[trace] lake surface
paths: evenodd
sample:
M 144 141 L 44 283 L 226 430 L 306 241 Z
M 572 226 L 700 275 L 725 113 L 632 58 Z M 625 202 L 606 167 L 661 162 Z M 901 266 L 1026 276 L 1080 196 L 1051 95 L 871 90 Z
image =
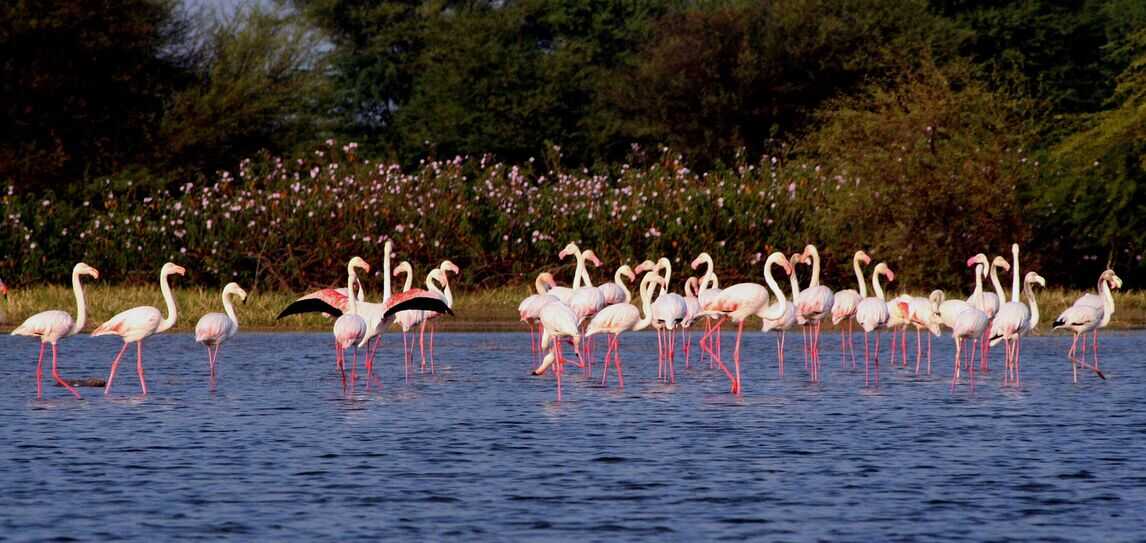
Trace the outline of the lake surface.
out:
M 824 334 L 822 384 L 808 384 L 797 337 L 789 337 L 786 376 L 778 380 L 773 339 L 759 333 L 745 334 L 744 396 L 730 397 L 724 373 L 703 366 L 685 370 L 678 359 L 677 385 L 657 384 L 654 334 L 631 334 L 622 339 L 627 388 L 603 387 L 570 366 L 560 404 L 551 377 L 531 377 L 527 333 L 440 334 L 438 373 L 403 382 L 400 335 L 390 333 L 379 357 L 383 388 L 343 393 L 328 334 L 242 333 L 222 348 L 217 389 L 209 392 L 205 350 L 184 333 L 149 338 L 144 352 L 150 396 L 139 398 L 133 358 L 122 363 L 110 398 L 95 388 L 81 388 L 82 402 L 45 381 L 45 400 L 35 400 L 34 368 L 37 344 L 31 339 L 0 336 L 0 541 L 217 539 L 258 540 L 371 539 L 616 541 L 621 540 L 936 540 L 1143 541 L 1146 532 L 1146 332 L 1111 333 L 1101 337 L 1103 382 L 1087 371 L 1075 385 L 1065 356 L 1068 336 L 1028 338 L 1023 344 L 1023 387 L 1001 387 L 1001 349 L 973 394 L 966 386 L 950 391 L 951 339 L 935 340 L 933 377 L 884 366 L 880 387 L 864 388 L 863 368 L 840 370 L 836 335 Z M 105 377 L 119 339 L 80 336 L 61 343 L 61 372 L 68 378 Z M 731 354 L 732 335 L 725 335 L 724 350 Z

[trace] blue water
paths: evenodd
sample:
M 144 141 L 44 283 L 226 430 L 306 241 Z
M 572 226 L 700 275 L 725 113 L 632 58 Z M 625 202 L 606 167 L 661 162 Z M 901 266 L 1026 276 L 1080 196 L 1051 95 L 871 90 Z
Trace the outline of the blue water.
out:
M 205 351 L 184 334 L 149 338 L 144 354 L 151 396 L 139 398 L 133 359 L 122 365 L 111 396 L 87 387 L 82 402 L 46 382 L 46 400 L 35 400 L 34 365 L 37 345 L 26 338 L 0 337 L 0 540 L 91 539 L 155 540 L 228 538 L 241 540 L 392 539 L 617 541 L 633 539 L 714 540 L 1040 540 L 1117 541 L 1146 539 L 1146 369 L 1141 362 L 1146 333 L 1106 334 L 1102 346 L 1106 382 L 1088 373 L 1072 384 L 1065 337 L 1029 338 L 1024 344 L 1023 388 L 1002 388 L 997 368 L 970 390 L 949 391 L 951 341 L 935 341 L 935 376 L 884 367 L 880 387 L 864 388 L 862 368 L 839 370 L 836 338 L 825 335 L 823 383 L 808 384 L 797 340 L 789 340 L 787 375 L 778 381 L 772 337 L 753 333 L 745 341 L 744 396 L 729 396 L 724 374 L 706 367 L 679 371 L 675 387 L 656 383 L 655 336 L 636 333 L 625 338 L 626 390 L 585 380 L 571 367 L 560 404 L 551 378 L 531 377 L 526 334 L 440 334 L 438 372 L 402 383 L 399 337 L 390 333 L 381 355 L 383 388 L 343 394 L 327 334 L 241 334 L 222 349 L 217 390 L 209 392 Z M 105 377 L 118 340 L 81 336 L 62 343 L 61 368 L 66 377 Z

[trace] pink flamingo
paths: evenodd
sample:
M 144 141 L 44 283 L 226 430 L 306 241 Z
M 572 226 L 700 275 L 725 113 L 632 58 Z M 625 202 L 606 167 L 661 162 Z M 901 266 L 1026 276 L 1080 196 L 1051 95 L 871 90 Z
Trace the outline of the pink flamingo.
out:
M 953 377 L 951 386 L 953 391 L 959 381 L 963 364 L 961 359 L 962 345 L 968 339 L 972 340 L 972 349 L 976 348 L 975 344 L 983 335 L 988 323 L 988 318 L 985 312 L 969 304 L 966 308 L 957 315 L 953 323 L 952 336 L 955 343 L 955 353 Z M 975 384 L 973 359 L 967 362 L 970 373 L 969 380 L 973 391 Z M 977 268 L 976 273 L 982 273 Z
M 578 325 L 576 316 L 568 306 L 559 301 L 546 304 L 540 312 L 540 318 L 542 325 L 542 347 L 552 344 L 550 352 L 544 357 L 540 365 L 531 373 L 536 376 L 543 375 L 552 364 L 557 386 L 557 398 L 559 402 L 562 398 L 562 385 L 561 379 L 564 369 L 564 357 L 561 346 L 565 338 L 571 341 L 579 361 L 579 365 L 584 366 L 581 356 L 580 342 L 581 332 Z
M 819 343 L 821 327 L 823 319 L 831 315 L 834 303 L 834 296 L 831 289 L 820 284 L 820 257 L 815 245 L 807 244 L 801 258 L 804 263 L 810 263 L 812 267 L 812 275 L 808 288 L 801 293 L 794 301 L 798 316 L 804 320 L 813 329 L 809 331 L 811 336 L 812 382 L 819 382 Z
M 689 277 L 685 282 L 685 294 L 684 298 L 686 306 L 686 313 L 684 321 L 681 324 L 681 328 L 685 330 L 684 345 L 684 355 L 686 364 L 686 368 L 690 368 L 691 340 L 691 329 L 696 320 L 702 312 L 697 294 L 700 284 L 698 277 Z
M 1074 305 L 1085 305 L 1102 309 L 1102 317 L 1097 327 L 1093 331 L 1092 348 L 1095 368 L 1099 368 L 1097 332 L 1099 328 L 1105 328 L 1110 322 L 1115 310 L 1115 305 L 1111 290 L 1122 288 L 1122 281 L 1113 270 L 1107 269 L 1100 275 L 1098 289 L 1100 294 L 1089 293 L 1085 294 L 1075 301 Z M 1085 338 L 1081 345 L 1081 350 L 1085 355 L 1086 347 Z
M 865 333 L 865 385 L 871 384 L 868 376 L 869 360 L 869 335 L 873 330 L 876 334 L 874 355 L 876 384 L 878 385 L 879 379 L 879 330 L 885 327 L 890 317 L 884 293 L 879 281 L 880 275 L 884 275 L 888 281 L 894 281 L 894 273 L 884 262 L 880 262 L 875 267 L 872 274 L 872 284 L 875 297 L 865 297 L 858 305 L 855 318 Z
M 668 290 L 671 280 L 672 267 L 669 259 L 662 257 L 651 268 L 655 274 L 664 271 L 663 280 L 660 284 L 661 289 L 658 295 L 654 286 L 654 300 L 652 306 L 652 326 L 657 330 L 658 340 L 658 378 L 671 383 L 675 383 L 675 367 L 674 369 L 676 331 L 687 315 L 687 305 L 683 297 Z M 651 261 L 645 261 L 635 270 L 639 273 L 650 268 Z
M 846 343 L 845 342 L 845 331 L 840 326 L 841 344 L 841 361 L 846 363 L 846 352 L 850 350 L 853 369 L 856 364 L 852 333 L 854 323 L 853 318 L 859 303 L 862 299 L 867 297 L 866 283 L 861 268 L 861 262 L 865 265 L 870 264 L 871 259 L 864 251 L 860 250 L 853 255 L 853 267 L 857 280 L 859 291 L 847 289 L 835 293 L 832 312 L 832 324 L 838 327 L 841 322 L 847 322 Z
M 1090 369 L 1104 379 L 1103 373 L 1099 372 L 1097 354 L 1097 329 L 1109 321 L 1109 313 L 1113 313 L 1114 306 L 1111 288 L 1121 288 L 1122 280 L 1109 268 L 1100 275 L 1098 288 L 1100 295 L 1089 293 L 1082 296 L 1070 307 L 1063 312 L 1052 324 L 1055 329 L 1068 329 L 1074 332 L 1074 339 L 1067 355 L 1072 364 L 1074 380 L 1077 384 L 1077 370 L 1078 366 Z M 1095 361 L 1093 366 L 1085 363 L 1085 334 L 1094 331 L 1093 357 Z M 1083 359 L 1079 360 L 1075 358 L 1080 336 L 1082 336 Z
M 528 324 L 530 331 L 530 342 L 531 352 L 538 352 L 542 350 L 540 343 L 540 331 L 539 312 L 544 305 L 559 298 L 547 293 L 550 289 L 557 286 L 551 273 L 543 272 L 535 279 L 535 286 L 537 293 L 527 297 L 519 304 L 518 309 L 520 320 Z M 538 329 L 535 341 L 534 326 L 538 325 Z M 626 270 L 629 266 L 623 266 Z
M 927 298 L 917 297 L 911 297 L 909 302 L 907 311 L 909 323 L 916 328 L 916 342 L 917 350 L 915 374 L 919 375 L 922 355 L 921 340 L 920 336 L 922 330 L 927 330 L 936 337 L 941 337 L 941 320 L 939 307 L 944 301 L 944 292 L 940 290 L 934 290 Z M 927 357 L 928 361 L 927 370 L 929 376 L 931 372 L 931 338 L 929 334 L 928 341 Z
M 109 394 L 119 362 L 130 343 L 135 343 L 137 347 L 137 371 L 143 396 L 148 393 L 144 373 L 142 359 L 142 340 L 156 333 L 164 332 L 174 326 L 177 318 L 177 310 L 174 298 L 167 279 L 171 274 L 185 275 L 186 269 L 168 261 L 160 270 L 160 285 L 169 315 L 164 319 L 159 309 L 149 306 L 141 306 L 121 312 L 98 327 L 92 332 L 90 336 L 117 335 L 123 339 L 123 346 L 113 360 L 109 376 L 105 388 L 105 395 Z
M 1021 336 L 1028 333 L 1036 327 L 1040 316 L 1037 303 L 1032 287 L 1034 283 L 1045 287 L 1045 279 L 1034 272 L 1028 272 L 1024 278 L 1024 293 L 1027 299 L 1027 304 L 1014 300 L 1004 303 L 992 322 L 990 334 L 992 343 L 1006 341 L 1004 385 L 1008 382 L 1018 385 L 1020 381 L 1020 372 Z M 1019 270 L 1016 257 L 1015 271 Z
M 707 352 L 710 356 L 710 367 L 712 367 L 712 361 L 721 357 L 719 328 L 714 330 L 712 324 L 722 317 L 714 312 L 705 312 L 704 308 L 708 307 L 719 295 L 721 291 L 718 278 L 714 271 L 714 266 L 712 258 L 707 252 L 702 252 L 689 265 L 694 271 L 702 265 L 706 265 L 706 270 L 701 276 L 701 282 L 697 294 L 698 303 L 702 310 L 701 314 L 705 319 L 705 332 L 698 343 L 703 353 Z
M 412 362 L 412 354 L 413 344 L 408 339 L 409 332 L 423 321 L 425 315 L 422 310 L 399 311 L 395 316 L 395 321 L 399 326 L 403 334 L 404 372 L 406 382 L 409 382 L 409 373 Z M 412 267 L 407 261 L 401 261 L 392 273 L 396 277 L 400 274 L 405 274 L 404 285 L 402 292 L 406 292 L 412 289 L 413 272 Z
M 887 303 L 889 314 L 889 318 L 886 327 L 892 331 L 890 355 L 889 359 L 894 367 L 896 358 L 897 338 L 902 352 L 902 367 L 906 367 L 907 363 L 906 356 L 906 339 L 907 329 L 910 323 L 909 316 L 909 305 L 912 297 L 906 294 L 902 294 L 897 296 Z
M 988 262 L 987 255 L 980 253 L 973 257 L 974 261 L 983 263 L 985 271 L 984 278 L 988 272 L 995 292 L 984 291 L 981 285 L 981 280 L 977 279 L 975 292 L 966 300 L 985 313 L 989 320 L 993 320 L 999 309 L 1001 303 L 1006 301 L 1007 297 L 998 277 L 998 269 L 1010 270 L 1010 265 L 1005 258 L 998 256 Z M 985 335 L 980 342 L 980 369 L 986 372 L 989 368 L 989 352 L 990 344 Z M 988 325 L 988 329 L 985 333 L 989 333 L 990 325 Z
M 221 345 L 236 334 L 240 326 L 230 296 L 237 296 L 245 302 L 248 294 L 237 283 L 231 282 L 224 287 L 221 295 L 225 313 L 208 313 L 202 316 L 198 321 L 195 328 L 195 341 L 207 347 L 211 383 L 213 388 L 215 380 L 217 356 Z
M 585 338 L 603 333 L 610 335 L 604 359 L 604 367 L 602 377 L 602 385 L 606 384 L 611 353 L 616 370 L 619 386 L 624 388 L 623 371 L 619 351 L 619 335 L 626 331 L 637 331 L 645 329 L 652 323 L 651 294 L 652 288 L 658 284 L 663 284 L 663 280 L 656 274 L 650 271 L 643 278 L 639 286 L 639 293 L 645 318 L 641 318 L 641 309 L 627 302 L 610 305 L 595 315 L 586 328 Z
M 345 387 L 345 352 L 347 348 L 354 346 L 354 352 L 351 382 L 356 381 L 357 373 L 356 374 L 359 343 L 363 341 L 367 332 L 367 321 L 358 313 L 359 307 L 354 291 L 357 278 L 356 269 L 361 269 L 368 274 L 370 270 L 369 264 L 359 257 L 355 256 L 349 262 L 347 268 L 348 277 L 347 296 L 348 303 L 347 312 L 338 316 L 333 326 L 336 354 L 336 364 L 343 378 L 343 382 Z
M 50 310 L 35 314 L 27 319 L 10 334 L 17 336 L 38 336 L 41 343 L 36 371 L 37 399 L 42 398 L 42 369 L 46 343 L 52 347 L 52 364 L 51 373 L 54 380 L 69 391 L 78 399 L 80 395 L 72 386 L 62 379 L 57 369 L 57 344 L 60 339 L 74 335 L 81 331 L 86 321 L 86 304 L 81 279 L 81 275 L 89 275 L 95 279 L 99 278 L 99 271 L 82 262 L 74 266 L 72 274 L 72 284 L 76 302 L 77 313 L 75 320 L 64 311 Z M 6 297 L 7 290 L 0 281 L 0 288 Z
M 789 260 L 785 259 L 782 253 L 777 252 L 770 256 L 765 265 L 765 280 L 777 300 L 768 307 L 762 306 L 757 315 L 762 321 L 762 332 L 778 331 L 777 344 L 778 373 L 782 379 L 784 372 L 784 355 L 786 331 L 790 329 L 798 323 L 797 311 L 794 304 L 786 299 L 783 291 L 773 276 L 771 268 L 775 263 L 781 265 L 790 278 L 795 275 L 794 264 Z M 793 292 L 798 294 L 798 283 L 793 282 Z M 798 263 L 802 256 L 798 253 L 794 255 Z
M 631 281 L 635 280 L 635 274 L 631 268 L 627 265 L 623 265 L 616 270 L 614 277 L 614 281 L 603 283 L 597 287 L 601 292 L 604 297 L 606 305 L 610 305 L 622 303 L 630 303 L 632 296 L 624 281 L 626 277 Z M 585 252 L 589 254 L 593 254 L 590 250 Z
M 744 323 L 748 317 L 761 315 L 768 301 L 768 292 L 765 287 L 756 283 L 738 283 L 722 290 L 703 308 L 706 314 L 716 314 L 721 316 L 715 327 L 718 331 L 725 321 L 730 320 L 738 326 L 733 357 L 735 368 L 735 374 L 729 371 L 721 359 L 716 358 L 715 362 L 731 381 L 731 393 L 739 396 L 742 392 L 740 369 L 741 342 Z M 779 264 L 790 274 L 791 266 L 782 253 L 772 253 L 764 264 L 766 280 L 770 280 L 770 265 Z M 779 289 L 772 278 L 768 284 L 775 290 Z
M 453 304 L 452 292 L 449 284 L 448 273 L 460 274 L 460 268 L 450 261 L 446 260 L 428 274 L 426 278 L 427 291 L 438 294 L 448 308 L 452 308 Z M 436 331 L 436 319 L 443 313 L 438 311 L 426 311 L 420 324 L 419 333 L 419 349 L 422 354 L 422 371 L 425 372 L 426 358 L 424 340 L 424 334 L 427 323 L 430 327 L 430 344 L 429 353 L 431 374 L 435 374 L 434 339 Z

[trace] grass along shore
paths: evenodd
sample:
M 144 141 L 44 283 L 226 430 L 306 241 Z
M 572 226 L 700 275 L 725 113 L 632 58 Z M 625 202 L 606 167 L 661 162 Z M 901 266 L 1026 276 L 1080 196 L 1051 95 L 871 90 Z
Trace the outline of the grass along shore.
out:
M 439 319 L 439 330 L 526 330 L 518 321 L 516 306 L 530 292 L 530 285 L 516 285 L 483 290 L 455 292 L 455 318 Z M 302 293 L 274 291 L 253 291 L 245 302 L 235 306 L 242 329 L 278 331 L 329 331 L 332 321 L 318 314 L 294 316 L 277 321 L 275 316 Z M 164 309 L 164 303 L 158 287 L 105 285 L 94 281 L 84 284 L 89 313 L 86 329 L 90 330 L 120 311 L 142 305 L 151 305 Z M 8 332 L 30 315 L 49 309 L 62 309 L 74 315 L 74 296 L 69 286 L 41 285 L 24 288 L 13 288 L 6 303 L 0 298 L 0 312 L 6 315 L 6 321 L 0 325 L 0 332 Z M 199 318 L 205 313 L 222 311 L 219 290 L 196 287 L 182 288 L 177 285 L 173 287 L 179 313 L 175 331 L 191 331 Z M 1146 291 L 1114 291 L 1116 310 L 1110 328 L 1125 329 L 1146 328 Z M 1080 295 L 1080 290 L 1048 289 L 1037 292 L 1041 316 L 1037 334 L 1046 334 L 1053 319 Z M 368 292 L 368 298 L 373 300 L 375 292 Z

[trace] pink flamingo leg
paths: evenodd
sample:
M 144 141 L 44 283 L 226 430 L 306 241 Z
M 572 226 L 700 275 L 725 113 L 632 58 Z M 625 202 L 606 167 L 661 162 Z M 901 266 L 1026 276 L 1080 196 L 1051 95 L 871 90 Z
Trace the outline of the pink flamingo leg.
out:
M 669 377 L 669 381 L 671 384 L 675 384 L 675 363 L 674 359 L 675 355 L 676 328 L 669 330 L 668 334 L 669 336 L 669 356 L 668 361 Z
M 1097 336 L 1098 330 L 1096 327 L 1093 332 L 1093 346 L 1092 351 L 1094 363 L 1094 368 L 1099 370 L 1098 344 L 1098 340 Z
M 425 328 L 426 324 L 424 319 L 420 325 L 419 332 L 419 349 L 421 354 L 422 362 L 420 373 L 425 373 L 426 363 L 426 355 L 424 337 Z
M 927 356 L 928 365 L 927 366 L 927 375 L 931 375 L 932 371 L 931 369 L 932 349 L 932 338 L 931 334 L 927 334 L 928 343 Z
M 137 348 L 137 371 L 142 392 L 143 396 L 148 394 L 142 361 L 142 341 L 136 342 Z
M 961 352 L 962 340 L 957 338 L 955 340 L 955 349 L 953 373 L 951 385 L 951 390 L 954 391 L 958 381 L 961 363 Z
M 603 362 L 603 370 L 601 384 L 606 386 L 607 380 L 609 365 L 610 355 L 613 349 L 613 342 L 611 337 L 607 341 L 607 346 Z
M 1016 337 L 1015 358 L 1015 379 L 1016 385 L 1021 385 L 1021 335 Z
M 848 321 L 848 336 L 849 350 L 851 353 L 852 370 L 857 368 L 857 361 L 855 353 L 854 340 L 854 321 L 850 319 Z
M 737 395 L 741 394 L 740 356 L 741 348 L 741 340 L 744 323 L 742 319 L 738 326 L 737 338 L 734 352 L 735 374 L 735 379 L 733 387 L 733 394 Z
M 124 343 L 120 350 L 113 361 L 108 379 L 105 385 L 105 395 L 109 394 L 116 372 L 119 362 L 127 348 L 128 343 Z
M 880 332 L 881 331 L 877 330 L 874 348 L 875 352 L 874 354 L 875 376 L 875 383 L 877 387 L 879 384 L 879 371 L 880 367 L 879 362 L 880 338 Z
M 864 335 L 865 353 L 864 357 L 865 361 L 865 386 L 870 386 L 869 367 L 869 334 L 865 331 Z
M 891 328 L 892 332 L 892 337 L 890 347 L 890 359 L 893 363 L 896 357 L 897 345 L 896 336 L 896 332 L 897 332 L 895 328 Z
M 619 387 L 623 389 L 624 387 L 623 374 L 621 360 L 619 354 L 619 334 L 615 334 L 613 338 L 613 350 L 614 364 L 616 369 Z
M 554 348 L 556 351 L 554 373 L 557 387 L 557 400 L 562 401 L 562 378 L 563 355 L 560 341 L 555 341 Z
M 785 349 L 785 331 L 781 330 L 778 339 L 778 349 L 777 353 L 778 357 L 779 375 L 783 379 L 785 367 L 784 351 Z
M 430 355 L 429 355 L 431 370 L 431 374 L 435 374 L 434 340 L 436 329 L 436 324 L 431 321 L 430 328 Z
M 52 368 L 51 372 L 54 379 L 57 383 L 65 388 L 70 392 L 79 400 L 81 397 L 77 390 L 74 388 L 64 380 L 62 378 L 58 372 L 57 367 L 57 346 L 54 342 L 52 345 Z
M 403 354 L 405 381 L 407 383 L 409 382 L 410 360 L 410 356 L 409 347 L 407 339 L 407 333 L 403 330 Z M 532 331 L 532 324 L 531 327 L 531 347 L 533 346 Z
M 42 394 L 42 364 L 46 347 L 45 343 L 41 342 L 40 347 L 39 356 L 36 369 L 37 399 L 42 399 L 43 395 Z
M 919 328 L 917 328 L 917 343 L 916 341 L 917 349 L 917 353 L 915 370 L 915 374 L 918 375 L 920 371 L 922 355 L 921 337 L 921 333 Z

